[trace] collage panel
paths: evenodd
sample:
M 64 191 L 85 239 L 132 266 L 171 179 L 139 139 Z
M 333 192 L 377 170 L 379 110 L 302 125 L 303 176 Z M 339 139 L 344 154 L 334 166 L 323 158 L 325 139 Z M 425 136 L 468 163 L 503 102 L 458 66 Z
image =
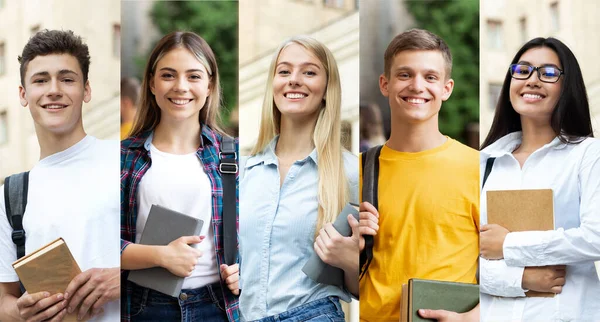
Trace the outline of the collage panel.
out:
M 238 1 L 134 1 L 122 3 L 123 42 L 122 83 L 139 84 L 139 96 L 126 98 L 135 103 L 135 115 L 126 138 L 121 143 L 121 267 L 123 271 L 121 283 L 121 321 L 239 321 L 238 308 L 239 289 L 238 284 L 237 207 L 237 157 L 238 153 L 237 126 L 238 6 Z M 123 120 L 123 132 L 127 131 L 127 120 Z
M 240 177 L 240 315 L 243 321 L 358 321 L 358 210 L 348 206 L 349 202 L 358 203 L 358 168 L 359 36 L 358 2 L 354 1 L 288 1 L 240 1 Z
M 599 25 L 595 18 L 600 12 L 598 5 L 583 1 L 538 1 L 524 11 L 521 1 L 484 2 L 481 8 L 481 165 L 482 190 L 481 197 L 481 249 L 480 272 L 481 298 L 481 321 L 596 321 L 600 316 L 600 203 L 600 142 L 592 136 L 599 134 L 600 98 L 600 72 L 596 59 L 600 44 L 597 34 Z
M 119 295 L 118 210 L 119 206 L 118 181 L 118 86 L 120 58 L 120 26 L 119 1 L 113 0 L 101 2 L 68 0 L 64 1 L 0 1 L 0 178 L 2 194 L 0 203 L 0 321 L 74 321 L 78 318 L 96 321 L 117 321 L 119 317 Z
M 361 76 L 361 159 L 361 227 L 365 241 L 360 260 L 360 321 L 479 320 L 479 290 L 477 284 L 479 221 L 478 119 L 479 107 L 479 7 L 477 1 L 381 1 L 367 6 L 365 0 L 361 5 Z

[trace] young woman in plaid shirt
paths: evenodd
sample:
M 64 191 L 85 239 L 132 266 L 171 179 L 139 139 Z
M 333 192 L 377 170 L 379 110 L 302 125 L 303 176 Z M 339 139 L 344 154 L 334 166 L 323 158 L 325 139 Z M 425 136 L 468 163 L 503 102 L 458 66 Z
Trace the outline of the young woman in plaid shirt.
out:
M 162 38 L 153 50 L 147 64 L 142 85 L 141 101 L 130 137 L 121 143 L 121 222 L 122 304 L 122 321 L 238 321 L 238 309 L 237 264 L 230 267 L 224 264 L 222 239 L 223 225 L 222 215 L 223 195 L 221 176 L 218 170 L 221 139 L 224 134 L 217 123 L 221 100 L 218 70 L 213 51 L 202 38 L 192 32 L 174 32 Z M 138 244 L 151 204 L 157 204 L 204 220 L 201 236 L 183 236 L 166 246 L 151 246 Z M 184 277 L 183 288 L 178 299 L 127 281 L 128 271 L 162 266 L 175 275 Z

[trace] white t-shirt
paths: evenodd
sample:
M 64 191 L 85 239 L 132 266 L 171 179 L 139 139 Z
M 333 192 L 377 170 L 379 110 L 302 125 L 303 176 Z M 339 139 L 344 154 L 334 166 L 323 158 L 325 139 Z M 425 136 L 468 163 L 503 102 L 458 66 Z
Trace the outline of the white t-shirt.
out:
M 82 272 L 91 268 L 108 268 L 120 266 L 120 212 L 119 143 L 115 141 L 102 141 L 91 136 L 87 136 L 79 142 L 65 150 L 42 159 L 31 169 L 29 179 L 28 201 L 23 220 L 23 224 L 26 235 L 25 253 L 29 254 L 55 239 L 63 237 Z M 12 229 L 6 217 L 3 195 L 0 199 L 0 282 L 15 282 L 20 280 L 11 265 L 16 259 L 16 247 L 11 238 Z M 104 314 L 92 321 L 118 321 L 120 317 L 119 300 L 104 305 Z
M 219 281 L 219 271 L 217 266 L 214 243 L 214 234 L 212 226 L 212 190 L 210 180 L 204 172 L 201 162 L 195 152 L 184 155 L 177 155 L 159 151 L 154 145 L 150 145 L 150 153 L 152 164 L 139 183 L 138 193 L 136 197 L 139 207 L 136 225 L 136 237 L 135 242 L 139 243 L 151 206 L 155 204 L 200 219 L 204 221 L 200 235 L 206 237 L 201 243 L 193 246 L 203 252 L 191 276 L 184 279 L 182 289 L 194 289 Z
M 543 231 L 512 232 L 507 235 L 503 245 L 504 260 L 480 260 L 481 321 L 597 321 L 600 316 L 600 283 L 593 262 L 600 259 L 600 139 L 588 138 L 578 144 L 564 144 L 557 138 L 532 153 L 521 168 L 512 153 L 521 142 L 522 136 L 521 131 L 504 136 L 481 152 L 481 174 L 489 157 L 496 157 L 491 173 L 481 194 L 481 225 L 487 223 L 486 194 L 488 190 L 527 189 L 553 189 L 555 230 Z M 524 297 L 525 293 L 521 287 L 524 267 L 533 266 L 562 265 L 566 265 L 566 282 L 561 293 L 551 298 Z

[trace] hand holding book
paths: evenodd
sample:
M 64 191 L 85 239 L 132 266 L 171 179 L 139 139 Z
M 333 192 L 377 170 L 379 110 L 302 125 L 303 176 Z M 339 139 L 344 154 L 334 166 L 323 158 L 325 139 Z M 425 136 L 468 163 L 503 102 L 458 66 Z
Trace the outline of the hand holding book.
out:
M 65 297 L 68 301 L 68 313 L 77 313 L 78 320 L 82 320 L 85 316 L 91 317 L 102 314 L 102 307 L 107 303 L 116 300 L 120 298 L 120 267 L 112 268 L 94 268 L 86 270 L 75 277 L 69 284 L 65 292 Z M 80 304 L 78 312 L 75 311 Z
M 160 256 L 157 257 L 160 259 L 160 266 L 166 269 L 173 274 L 180 277 L 187 277 L 192 275 L 193 270 L 194 270 L 199 258 L 203 255 L 202 251 L 198 250 L 190 245 L 201 243 L 204 240 L 205 236 L 184 236 L 170 242 L 167 246 L 159 246 L 160 252 Z
M 19 315 L 22 320 L 29 321 L 62 321 L 67 314 L 66 305 L 66 301 L 62 293 L 54 294 L 51 295 L 49 292 L 44 291 L 31 294 L 25 292 L 16 302 Z
M 481 227 L 480 234 L 480 252 L 482 257 L 486 259 L 503 259 L 503 246 L 506 236 L 509 232 L 509 230 L 497 224 L 489 224 Z

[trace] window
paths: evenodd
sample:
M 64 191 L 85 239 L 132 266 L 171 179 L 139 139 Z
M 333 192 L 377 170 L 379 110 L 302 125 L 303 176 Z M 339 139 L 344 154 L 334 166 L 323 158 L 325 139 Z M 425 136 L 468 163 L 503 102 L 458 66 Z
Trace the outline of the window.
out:
M 1 111 L 0 114 L 0 145 L 2 145 L 8 142 L 8 122 L 7 111 Z
M 519 24 L 520 28 L 520 33 L 521 41 L 522 43 L 526 43 L 529 40 L 527 34 L 527 22 L 525 17 L 522 17 L 520 20 Z
M 0 75 L 1 75 L 5 74 L 6 70 L 6 60 L 5 45 L 4 43 L 0 43 Z
M 121 32 L 120 25 L 118 24 L 114 24 L 113 27 L 113 37 L 112 41 L 113 55 L 116 59 L 120 57 L 121 47 Z
M 488 94 L 489 98 L 489 109 L 494 110 L 496 106 L 501 93 L 502 85 L 500 84 L 489 84 L 489 90 Z
M 324 5 L 327 7 L 340 8 L 344 8 L 344 4 L 345 0 L 324 0 Z
M 502 22 L 498 21 L 491 21 L 491 20 L 487 22 L 487 30 L 488 44 L 489 48 L 496 49 L 503 49 L 503 39 Z
M 550 5 L 550 16 L 551 22 L 552 32 L 556 32 L 558 31 L 560 26 L 559 23 L 559 17 L 558 2 L 555 2 Z

